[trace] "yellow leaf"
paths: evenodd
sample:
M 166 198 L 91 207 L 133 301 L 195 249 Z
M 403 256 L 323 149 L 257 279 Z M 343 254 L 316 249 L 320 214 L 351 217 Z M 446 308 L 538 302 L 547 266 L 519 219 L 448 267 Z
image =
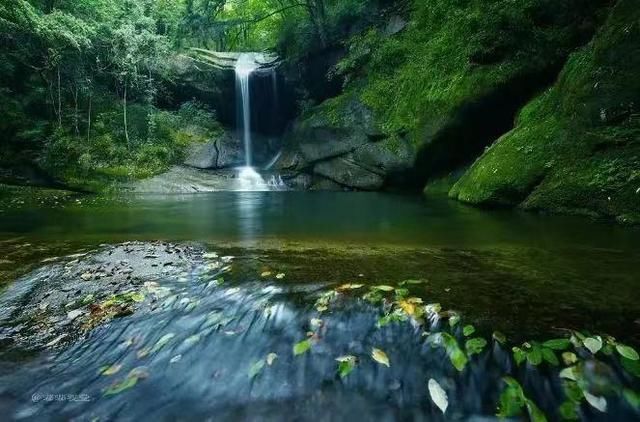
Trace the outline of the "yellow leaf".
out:
M 376 348 L 372 348 L 371 356 L 373 360 L 388 367 L 390 367 L 390 362 L 388 357 L 385 352 L 381 350 Z
M 403 311 L 408 315 L 410 316 L 414 316 L 415 312 L 415 305 L 406 300 L 402 300 L 398 302 L 398 304 Z
M 340 291 L 349 290 L 353 290 L 362 288 L 365 285 L 361 284 L 356 284 L 346 283 L 348 284 L 344 284 L 338 287 L 336 290 Z
M 279 356 L 275 353 L 272 353 L 268 354 L 266 359 L 267 365 L 271 366 L 277 358 Z
M 108 367 L 101 371 L 101 374 L 104 375 L 108 376 L 113 375 L 120 371 L 120 370 L 122 366 L 117 364 Z
M 283 279 L 285 278 L 285 274 L 284 273 L 280 273 L 276 275 L 276 279 Z
M 273 274 L 269 271 L 264 271 L 266 272 L 261 273 L 261 277 L 265 278 L 270 276 Z
M 375 289 L 380 290 L 386 292 L 390 292 L 394 290 L 394 288 L 390 286 L 386 285 L 378 285 L 380 286 L 375 286 Z

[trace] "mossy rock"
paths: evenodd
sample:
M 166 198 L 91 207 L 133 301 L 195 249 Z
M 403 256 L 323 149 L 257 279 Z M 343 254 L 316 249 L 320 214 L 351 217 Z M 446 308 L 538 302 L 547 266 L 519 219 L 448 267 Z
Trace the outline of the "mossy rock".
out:
M 515 129 L 504 136 L 485 152 L 450 191 L 450 196 L 472 204 L 495 205 L 519 205 L 523 208 L 584 214 L 616 218 L 623 222 L 640 222 L 640 77 L 640 6 L 636 0 L 621 0 L 612 11 L 606 23 L 591 43 L 571 56 L 556 84 L 550 89 L 525 107 L 519 115 Z

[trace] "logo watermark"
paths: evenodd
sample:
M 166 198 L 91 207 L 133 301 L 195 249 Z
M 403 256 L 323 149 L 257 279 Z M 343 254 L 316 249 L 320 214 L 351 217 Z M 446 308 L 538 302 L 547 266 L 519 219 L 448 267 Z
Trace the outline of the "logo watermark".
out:
M 88 402 L 93 400 L 91 396 L 87 394 L 58 394 L 38 393 L 34 393 L 31 397 L 32 402 L 36 403 L 39 402 Z

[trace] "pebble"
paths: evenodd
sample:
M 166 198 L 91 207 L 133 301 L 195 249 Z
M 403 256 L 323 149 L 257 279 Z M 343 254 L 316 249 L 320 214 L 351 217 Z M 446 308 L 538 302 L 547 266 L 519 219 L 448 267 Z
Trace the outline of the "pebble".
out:
M 75 320 L 76 319 L 84 314 L 84 311 L 80 310 L 74 310 L 67 313 L 67 319 L 71 321 Z

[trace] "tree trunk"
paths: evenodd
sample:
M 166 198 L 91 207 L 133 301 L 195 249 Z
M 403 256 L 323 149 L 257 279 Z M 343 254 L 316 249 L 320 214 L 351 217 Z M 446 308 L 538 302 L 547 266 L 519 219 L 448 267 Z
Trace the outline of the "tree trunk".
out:
M 127 84 L 126 79 L 124 84 L 123 105 L 123 117 L 125 136 L 127 144 L 128 149 L 130 150 L 131 145 L 130 144 L 130 140 L 128 132 L 127 108 Z
M 61 100 L 61 83 L 60 68 L 58 65 L 57 70 L 57 80 L 58 100 L 58 125 L 61 129 L 62 125 L 62 121 Z
M 88 111 L 88 115 L 87 134 L 87 141 L 89 144 L 90 140 L 91 128 L 91 124 L 92 100 L 91 91 L 89 91 L 89 96 Z
M 125 80 L 124 85 L 124 94 L 122 98 L 122 107 L 123 115 L 122 113 L 124 124 L 124 136 L 127 141 L 127 147 L 130 151 L 131 149 L 131 142 L 129 139 L 129 128 L 127 120 L 127 83 Z
M 79 96 L 77 84 L 74 88 L 73 92 L 74 102 L 74 126 L 75 134 L 78 138 L 80 136 L 79 125 L 78 99 Z

